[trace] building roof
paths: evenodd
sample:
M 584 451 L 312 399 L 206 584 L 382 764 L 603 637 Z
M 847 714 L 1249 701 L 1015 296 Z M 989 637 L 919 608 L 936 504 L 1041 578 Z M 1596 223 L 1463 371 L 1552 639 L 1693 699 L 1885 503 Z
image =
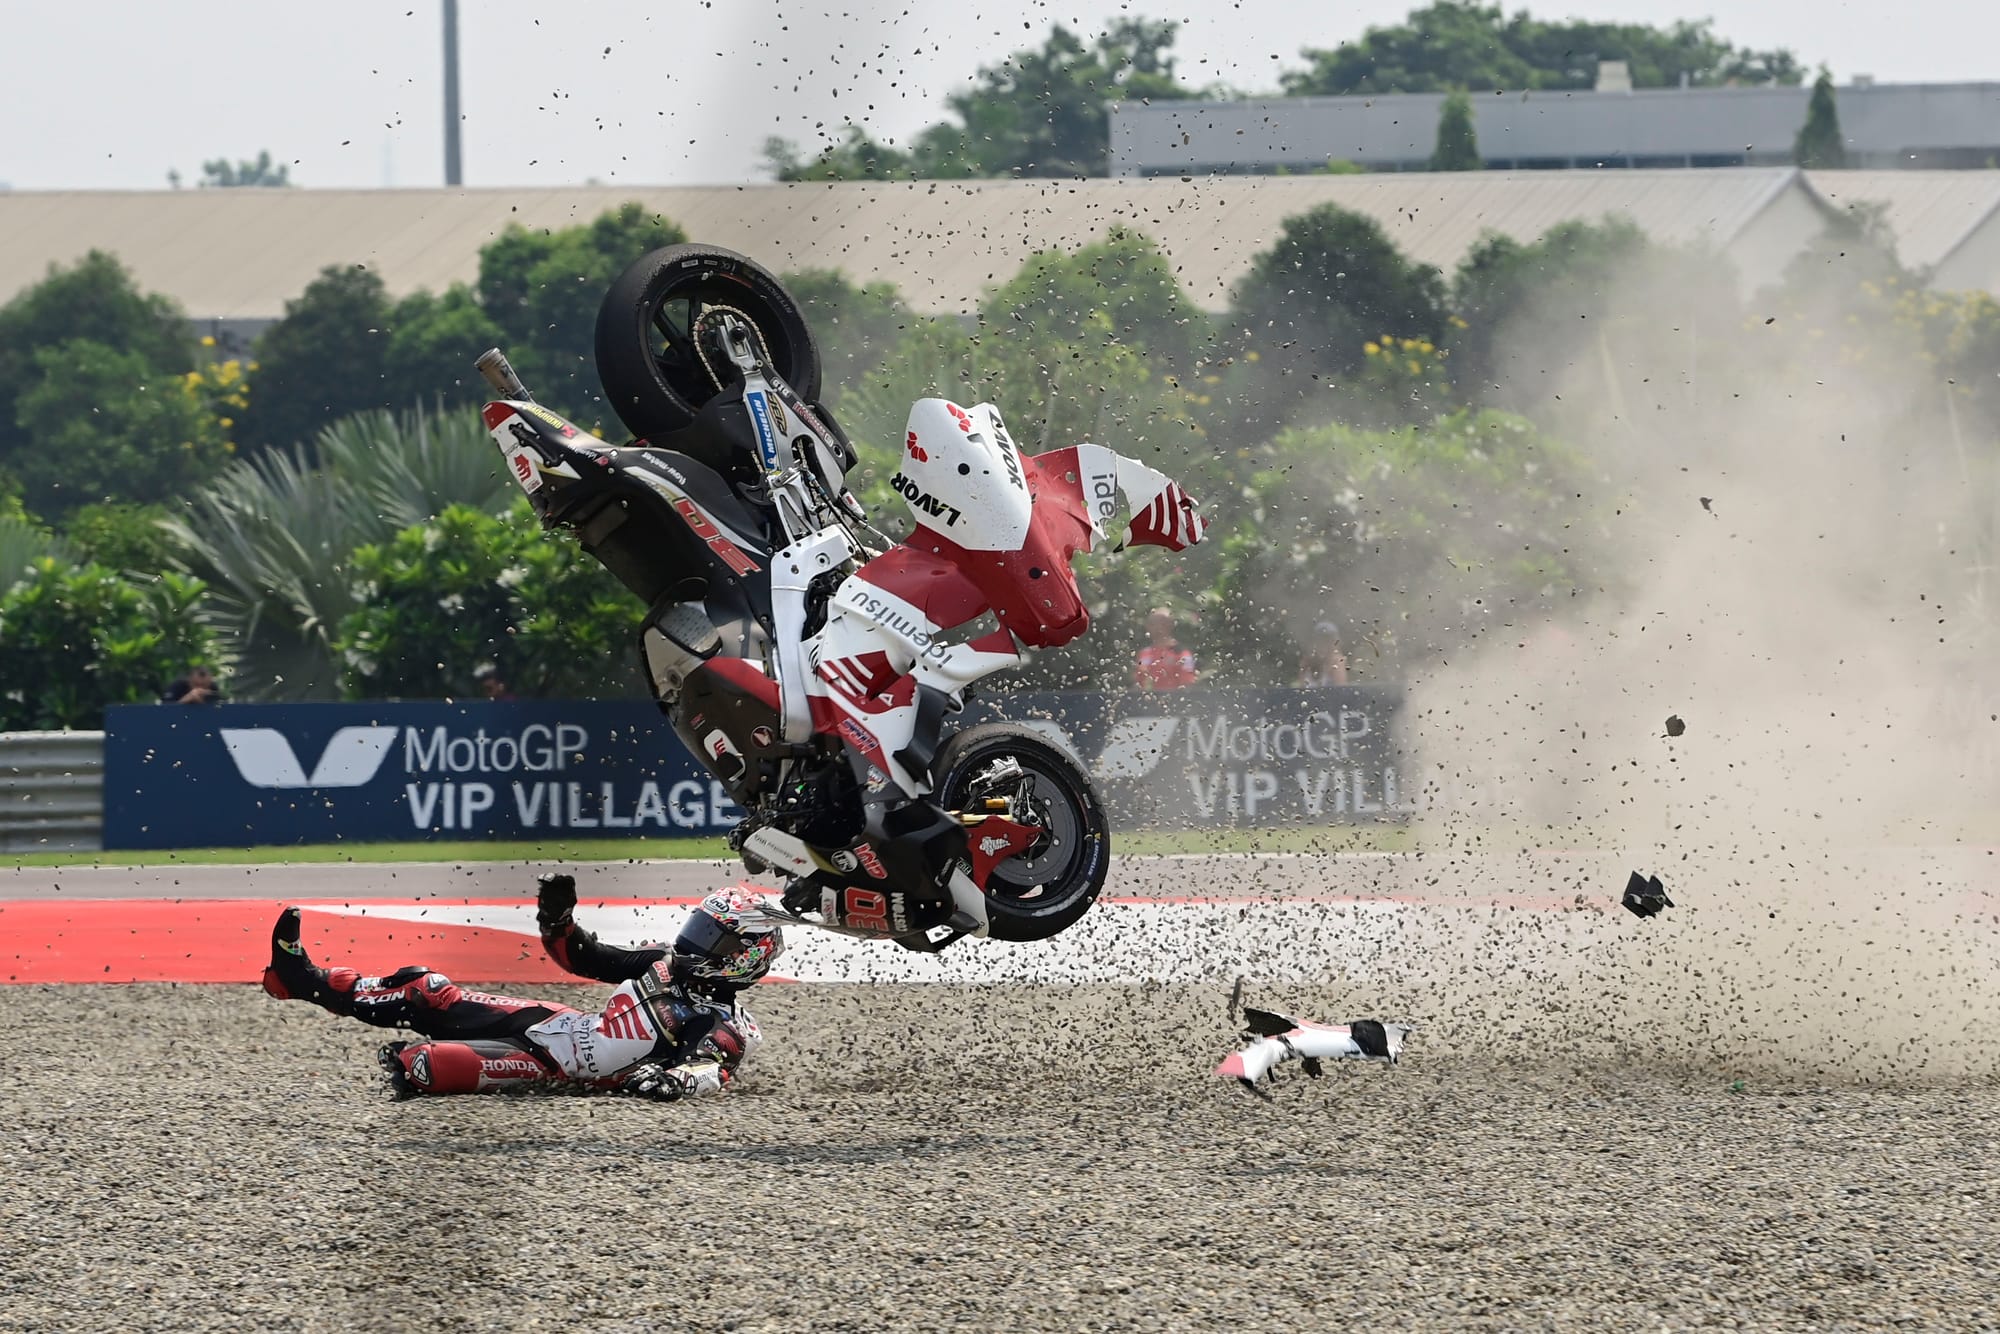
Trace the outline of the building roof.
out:
M 1470 98 L 1478 149 L 1489 166 L 1680 167 L 1790 163 L 1811 93 L 1806 86 L 1650 88 L 1631 90 L 1476 91 Z M 1316 169 L 1334 158 L 1382 169 L 1422 168 L 1435 148 L 1442 92 L 1353 96 L 1113 102 L 1110 109 L 1109 170 L 1113 176 Z M 2000 151 L 2000 82 L 1848 85 L 1837 90 L 1838 117 L 1850 159 L 1863 166 L 1979 167 Z
M 1838 210 L 1857 203 L 1880 206 L 1883 221 L 1895 239 L 1899 259 L 1908 267 L 1937 270 L 1984 228 L 2000 225 L 2000 170 L 1938 171 L 1819 171 L 1807 173 L 1810 186 Z
M 1487 230 L 1529 240 L 1562 221 L 1621 215 L 1658 240 L 1727 246 L 1783 195 L 1809 196 L 1800 172 L 1779 168 L 1252 177 L 811 184 L 722 187 L 332 191 L 240 189 L 112 193 L 0 193 L 0 301 L 95 247 L 118 255 L 144 287 L 171 295 L 197 320 L 269 320 L 326 265 L 366 263 L 395 295 L 474 280 L 479 248 L 513 223 L 534 228 L 572 226 L 631 199 L 676 221 L 694 238 L 729 245 L 780 271 L 837 267 L 858 281 L 891 281 L 922 312 L 966 312 L 1038 248 L 1085 245 L 1116 224 L 1135 228 L 1159 241 L 1197 303 L 1218 310 L 1255 255 L 1273 244 L 1285 219 L 1328 201 L 1375 217 L 1407 256 L 1449 271 Z

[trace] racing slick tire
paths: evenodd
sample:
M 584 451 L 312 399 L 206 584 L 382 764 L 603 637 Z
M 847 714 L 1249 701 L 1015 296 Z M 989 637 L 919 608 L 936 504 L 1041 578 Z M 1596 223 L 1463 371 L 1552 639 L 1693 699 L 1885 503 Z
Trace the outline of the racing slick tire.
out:
M 679 244 L 654 250 L 634 262 L 610 285 L 601 304 L 595 330 L 595 359 L 607 401 L 637 438 L 649 439 L 688 427 L 704 404 L 724 391 L 716 382 L 718 371 L 726 384 L 734 368 L 716 366 L 713 352 L 705 365 L 690 329 L 704 309 L 723 305 L 741 312 L 759 332 L 775 371 L 808 403 L 817 403 L 821 385 L 821 356 L 797 302 L 773 274 L 746 257 L 715 245 Z

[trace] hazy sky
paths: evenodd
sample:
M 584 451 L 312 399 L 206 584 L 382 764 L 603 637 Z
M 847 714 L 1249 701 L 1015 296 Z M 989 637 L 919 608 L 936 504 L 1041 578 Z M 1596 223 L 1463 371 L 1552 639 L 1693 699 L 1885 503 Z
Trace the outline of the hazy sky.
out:
M 1304 45 L 1330 46 L 1409 12 L 1411 0 L 1074 0 L 1001 6 L 982 0 L 814 0 L 461 0 L 461 56 L 466 184 L 707 183 L 760 179 L 762 140 L 775 132 L 809 145 L 850 118 L 900 137 L 942 116 L 942 99 L 978 67 L 1041 39 L 1054 20 L 1091 33 L 1122 13 L 1183 19 L 1179 66 L 1186 81 L 1268 90 Z M 0 20 L 10 58 L 0 89 L 0 180 L 16 189 L 161 188 L 171 167 L 193 181 L 204 158 L 274 152 L 307 187 L 429 186 L 442 180 L 439 0 L 351 0 L 330 7 L 282 0 L 107 0 L 62 5 L 5 0 Z M 1858 72 L 1886 82 L 2000 79 L 2000 5 L 1989 0 L 1557 0 L 1528 6 L 1535 14 L 1655 22 L 1710 15 L 1725 38 L 1754 47 L 1786 45 L 1845 80 Z

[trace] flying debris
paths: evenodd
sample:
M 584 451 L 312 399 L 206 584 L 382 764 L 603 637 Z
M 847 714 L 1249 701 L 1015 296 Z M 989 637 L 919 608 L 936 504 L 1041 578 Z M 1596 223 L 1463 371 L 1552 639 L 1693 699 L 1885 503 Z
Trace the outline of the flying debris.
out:
M 1668 897 L 1659 877 L 1643 878 L 1638 872 L 1632 872 L 1622 899 L 1623 906 L 1639 917 L 1645 918 L 1658 914 L 1661 910 L 1675 906 Z
M 1669 715 L 1665 722 L 1665 732 L 1667 737 L 1672 738 L 1679 737 L 1685 732 L 1686 723 L 1677 715 Z
M 1263 1095 L 1257 1084 L 1282 1062 L 1297 1059 L 1308 1076 L 1320 1077 L 1322 1059 L 1354 1059 L 1396 1062 L 1412 1025 L 1371 1020 L 1355 1020 L 1336 1025 L 1305 1022 L 1279 1013 L 1247 1007 L 1243 1011 L 1249 1045 L 1225 1058 L 1214 1070 L 1216 1076 L 1237 1079 L 1245 1088 Z

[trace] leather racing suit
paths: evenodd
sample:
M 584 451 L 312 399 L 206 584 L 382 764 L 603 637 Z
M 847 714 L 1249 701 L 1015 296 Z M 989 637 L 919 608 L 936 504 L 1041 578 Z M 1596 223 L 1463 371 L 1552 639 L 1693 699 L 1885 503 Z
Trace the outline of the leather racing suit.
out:
M 306 1001 L 375 1026 L 413 1029 L 426 1040 L 385 1045 L 379 1058 L 398 1096 L 479 1092 L 551 1084 L 606 1089 L 669 1100 L 720 1092 L 762 1038 L 754 1019 L 737 998 L 742 987 L 762 976 L 781 946 L 776 933 L 746 929 L 760 924 L 753 897 L 741 890 L 723 890 L 704 899 L 675 943 L 622 948 L 605 944 L 573 921 L 574 881 L 568 876 L 543 876 L 538 895 L 538 924 L 544 949 L 561 967 L 578 976 L 618 985 L 600 1012 L 584 1012 L 559 1002 L 473 991 L 420 964 L 372 977 L 350 967 L 317 967 L 299 946 L 300 911 L 288 907 L 274 926 L 272 963 L 263 976 L 263 988 L 274 997 Z

